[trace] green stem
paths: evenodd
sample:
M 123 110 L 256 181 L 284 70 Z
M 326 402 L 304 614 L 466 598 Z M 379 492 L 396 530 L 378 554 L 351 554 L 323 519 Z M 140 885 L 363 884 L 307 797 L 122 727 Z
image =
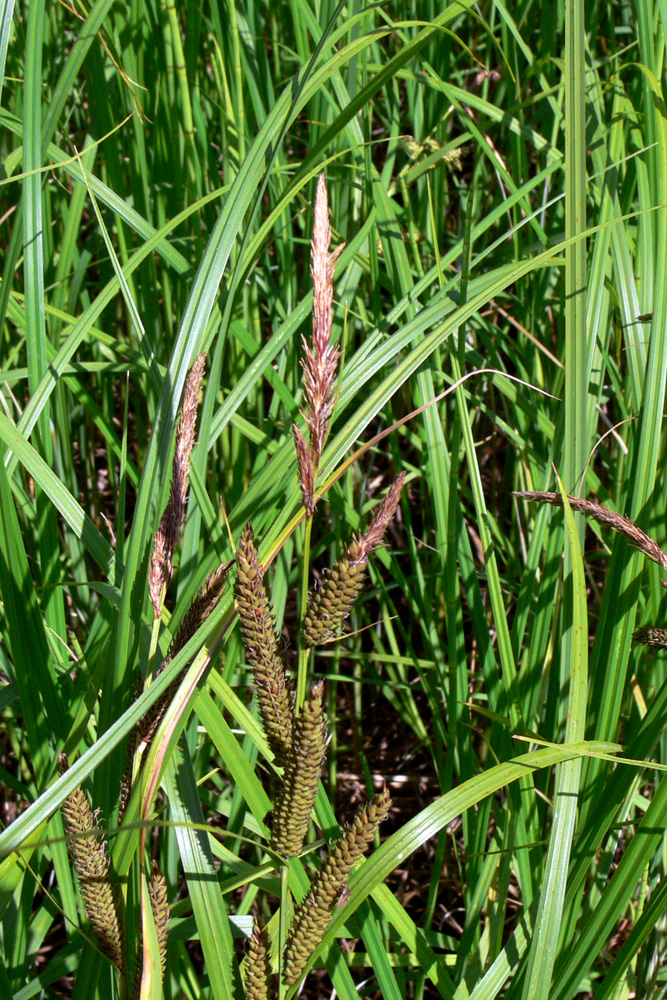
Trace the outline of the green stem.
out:
M 305 700 L 307 683 L 309 650 L 303 646 L 301 635 L 301 628 L 306 614 L 308 599 L 308 588 L 312 522 L 312 517 L 306 517 L 304 536 L 299 615 L 297 688 L 296 703 L 296 711 L 299 712 Z

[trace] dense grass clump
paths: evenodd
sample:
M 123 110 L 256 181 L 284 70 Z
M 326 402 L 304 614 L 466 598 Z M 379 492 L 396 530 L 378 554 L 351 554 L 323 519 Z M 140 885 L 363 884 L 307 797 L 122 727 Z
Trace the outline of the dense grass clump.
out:
M 62 6 L 39 1 L 1 8 L 0 53 L 2 179 L 0 317 L 0 996 L 197 1000 L 343 997 L 547 1000 L 665 997 L 666 660 L 667 610 L 660 572 L 667 567 L 664 408 L 667 371 L 667 152 L 664 8 L 643 2 L 529 4 L 300 2 Z

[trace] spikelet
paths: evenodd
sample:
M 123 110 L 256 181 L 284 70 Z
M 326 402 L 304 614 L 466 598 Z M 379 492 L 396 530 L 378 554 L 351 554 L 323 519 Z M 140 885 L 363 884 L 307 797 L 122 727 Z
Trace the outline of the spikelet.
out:
M 244 988 L 245 1000 L 269 1000 L 274 994 L 266 933 L 261 917 L 255 917 L 254 923 L 244 967 L 245 979 Z
M 304 437 L 297 425 L 293 425 L 293 432 L 296 450 L 299 481 L 305 508 L 308 517 L 312 517 L 315 505 L 315 465 L 313 454 Z
M 589 515 L 600 523 L 611 527 L 627 538 L 631 544 L 638 548 L 665 570 L 667 570 L 667 556 L 656 542 L 628 517 L 612 511 L 600 504 L 581 498 L 568 496 L 568 502 L 573 510 Z M 633 639 L 645 645 L 667 647 L 667 630 L 657 627 L 638 628 L 633 634 Z M 560 494 L 545 492 L 531 492 L 523 491 L 515 494 L 523 498 L 562 507 L 564 502 Z M 662 579 L 663 586 L 667 586 L 667 582 Z
M 337 562 L 316 590 L 310 594 L 302 631 L 304 648 L 320 645 L 336 637 L 363 588 L 366 574 L 367 559 L 360 559 L 355 561 L 349 552 Z
M 129 736 L 125 767 L 121 778 L 118 815 L 120 824 L 124 816 L 131 793 L 135 754 L 139 743 L 151 744 L 159 726 L 181 683 L 187 668 L 184 668 L 165 691 L 149 709 Z M 157 673 L 158 677 L 173 659 L 215 609 L 221 597 L 228 572 L 232 563 L 224 563 L 208 577 L 187 611 L 169 648 L 168 652 Z M 142 693 L 143 686 L 140 681 L 135 685 L 134 700 Z
M 170 646 L 163 668 L 167 665 L 186 644 L 214 611 L 221 597 L 226 579 L 233 562 L 227 562 L 222 564 L 208 576 L 186 613 Z
M 78 877 L 80 892 L 88 920 L 101 950 L 119 970 L 123 967 L 122 935 L 120 930 L 115 893 L 109 877 L 110 865 L 105 842 L 101 835 L 100 828 L 85 791 L 80 785 L 64 801 L 61 807 L 66 831 L 71 838 L 68 842 L 68 849 Z M 59 768 L 62 774 L 69 769 L 67 754 L 59 754 Z
M 304 703 L 300 714 L 295 721 L 291 748 L 285 764 L 285 771 L 279 787 L 273 814 L 271 848 L 284 857 L 292 857 L 300 852 L 307 832 L 326 750 L 326 729 L 323 711 L 323 681 L 318 681 L 312 688 L 310 699 Z
M 572 510 L 591 516 L 600 523 L 611 527 L 626 537 L 632 545 L 638 548 L 667 571 L 667 556 L 652 538 L 648 535 L 628 517 L 612 511 L 600 504 L 581 498 L 568 496 L 568 501 Z M 522 498 L 561 507 L 563 506 L 562 496 L 556 493 L 544 492 L 530 492 L 525 491 L 514 494 Z
M 173 659 L 215 609 L 221 597 L 228 572 L 232 564 L 228 562 L 223 564 L 208 577 L 187 611 L 171 644 L 166 657 L 157 672 L 157 676 L 163 672 Z M 148 711 L 139 724 L 138 733 L 135 744 L 140 741 L 151 743 L 161 722 L 179 687 L 187 668 L 184 668 Z
M 253 670 L 261 717 L 269 745 L 275 756 L 276 765 L 283 766 L 292 744 L 292 726 L 293 698 L 287 680 L 283 663 L 278 651 L 275 623 L 264 585 L 264 572 L 259 560 L 251 526 L 247 524 L 238 542 L 236 596 L 240 620 L 248 661 Z
M 330 848 L 327 857 L 308 894 L 296 911 L 287 938 L 284 960 L 284 980 L 289 985 L 297 984 L 308 961 L 324 936 L 333 911 L 347 888 L 347 878 L 357 862 L 373 840 L 380 824 L 387 815 L 392 802 L 386 789 L 370 802 L 360 808 L 352 822 L 344 828 L 339 839 Z
M 331 344 L 333 277 L 336 262 L 345 245 L 340 245 L 333 253 L 329 253 L 331 235 L 325 177 L 323 173 L 318 180 L 314 212 L 314 224 L 311 245 L 311 275 L 313 283 L 312 344 L 303 339 L 304 357 L 301 362 L 304 374 L 304 392 L 305 406 L 303 414 L 309 429 L 309 446 L 298 428 L 294 429 L 300 484 L 307 515 L 312 516 L 315 504 L 314 488 L 318 464 L 327 435 L 335 400 L 335 384 L 340 352 L 338 346 Z
M 139 739 L 138 729 L 134 729 L 129 734 L 124 768 L 120 783 L 118 811 L 118 825 L 122 823 L 131 795 L 133 772 L 134 768 L 133 765 L 134 757 Z M 137 698 L 141 692 L 138 683 L 135 688 L 135 696 L 133 700 Z
M 154 859 L 151 873 L 148 879 L 148 891 L 155 925 L 158 947 L 162 982 L 164 982 L 167 960 L 167 949 L 169 914 L 166 880 Z M 140 1000 L 143 969 L 143 951 L 144 943 L 143 930 L 140 930 L 133 952 L 133 960 L 128 973 L 128 979 L 127 1000 Z
M 306 648 L 322 644 L 337 636 L 342 625 L 363 588 L 368 559 L 371 552 L 381 544 L 386 530 L 396 511 L 405 479 L 404 471 L 396 479 L 376 513 L 365 534 L 359 539 L 353 539 L 344 556 L 336 563 L 322 583 L 310 596 L 302 630 L 303 643 Z
M 156 618 L 160 618 L 165 591 L 169 584 L 173 568 L 173 555 L 180 528 L 184 518 L 188 488 L 191 452 L 194 444 L 196 419 L 199 405 L 199 394 L 205 366 L 206 355 L 202 353 L 197 358 L 186 380 L 182 410 L 177 435 L 170 496 L 155 536 L 154 548 L 149 569 L 148 583 L 150 596 Z
M 152 871 L 148 883 L 149 895 L 154 918 L 159 949 L 161 971 L 163 981 L 165 976 L 167 961 L 167 951 L 169 916 L 169 906 L 166 880 L 159 868 L 156 861 L 153 861 Z
M 633 639 L 638 642 L 645 645 L 660 647 L 667 647 L 667 629 L 653 626 L 648 627 L 638 628 L 633 634 Z

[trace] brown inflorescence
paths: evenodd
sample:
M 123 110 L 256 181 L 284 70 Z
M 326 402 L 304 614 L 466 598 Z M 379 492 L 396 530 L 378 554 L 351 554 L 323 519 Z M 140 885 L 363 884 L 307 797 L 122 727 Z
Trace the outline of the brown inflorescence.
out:
M 333 567 L 320 584 L 310 595 L 302 632 L 303 643 L 305 648 L 321 645 L 337 637 L 342 626 L 363 588 L 367 565 L 367 559 L 352 559 L 348 552 Z
M 309 429 L 309 446 L 298 428 L 294 429 L 300 484 L 307 514 L 312 517 L 315 504 L 314 488 L 317 468 L 327 435 L 335 400 L 335 384 L 340 354 L 339 346 L 331 344 L 333 278 L 336 261 L 344 248 L 344 243 L 330 254 L 331 235 L 325 178 L 323 173 L 318 180 L 315 204 L 313 235 L 311 243 L 311 275 L 313 283 L 312 342 L 310 346 L 303 338 L 304 356 L 303 361 L 305 406 L 303 414 Z
M 297 425 L 293 425 L 293 435 L 294 435 L 300 486 L 307 516 L 312 517 L 315 505 L 315 464 L 312 452 L 304 436 Z
M 278 790 L 273 813 L 271 848 L 284 857 L 292 857 L 300 852 L 306 836 L 326 751 L 326 728 L 323 707 L 323 681 L 318 681 L 312 688 L 310 699 L 305 702 L 294 724 L 291 748 L 286 760 L 284 774 Z
M 253 928 L 249 943 L 248 952 L 245 962 L 245 1000 L 269 1000 L 274 994 L 266 933 L 261 917 L 255 917 Z
M 638 548 L 667 571 L 667 556 L 652 538 L 648 535 L 628 517 L 617 513 L 596 502 L 568 495 L 568 502 L 573 510 L 590 516 L 600 523 L 611 527 L 626 537 L 630 543 Z M 525 499 L 562 507 L 564 501 L 559 493 L 522 491 L 514 494 Z
M 100 828 L 85 791 L 80 785 L 63 801 L 61 809 L 68 838 L 68 849 L 78 877 L 80 891 L 87 917 L 101 950 L 119 970 L 123 967 L 122 937 L 119 923 L 115 893 L 109 877 L 110 865 L 105 841 L 102 837 Z M 69 768 L 66 754 L 59 754 L 59 767 L 62 774 Z
M 166 974 L 169 912 L 166 879 L 160 870 L 155 859 L 152 864 L 152 870 L 148 880 L 148 890 L 154 921 L 158 946 L 162 983 Z M 141 993 L 141 986 L 143 971 L 143 956 L 144 940 L 142 930 L 132 951 L 134 960 L 128 972 L 127 1000 L 139 1000 Z
M 637 629 L 633 634 L 633 639 L 645 645 L 661 647 L 667 647 L 667 629 L 653 626 Z
M 568 502 L 573 510 L 590 516 L 600 523 L 614 529 L 628 539 L 630 543 L 639 549 L 662 568 L 667 571 L 667 555 L 653 539 L 628 517 L 617 513 L 598 503 L 569 495 Z M 667 647 L 667 629 L 650 626 L 637 629 L 633 634 L 633 639 L 645 645 L 663 647 Z M 514 494 L 522 498 L 561 507 L 563 506 L 563 499 L 560 494 L 548 492 L 520 491 Z M 667 586 L 663 579 L 663 585 Z
M 166 880 L 159 868 L 156 861 L 153 861 L 152 871 L 148 884 L 149 893 L 155 924 L 159 950 L 161 972 L 163 981 L 165 976 L 167 961 L 167 951 L 169 916 L 169 906 Z
M 222 564 L 208 576 L 183 618 L 169 649 L 164 665 L 165 667 L 186 644 L 200 627 L 210 616 L 215 609 L 223 592 L 227 576 L 233 562 L 227 562 Z
M 261 716 L 268 742 L 278 766 L 283 766 L 292 745 L 293 698 L 279 652 L 275 624 L 268 597 L 264 585 L 264 572 L 259 560 L 251 526 L 247 524 L 239 540 L 237 554 L 237 566 L 236 597 L 241 627 L 248 661 L 252 667 Z
M 401 472 L 378 509 L 365 534 L 359 539 L 353 539 L 345 554 L 334 566 L 318 588 L 310 595 L 302 631 L 303 642 L 306 648 L 322 644 L 336 637 L 363 587 L 369 554 L 382 543 L 385 532 L 396 511 L 405 479 L 405 473 Z
M 284 960 L 284 979 L 289 986 L 298 982 L 310 958 L 324 936 L 332 914 L 347 886 L 347 878 L 357 862 L 373 840 L 380 824 L 387 816 L 392 802 L 386 789 L 370 802 L 361 807 L 352 822 L 343 829 L 339 839 L 332 844 L 322 867 L 315 879 L 307 896 L 296 910 L 287 938 Z
M 173 466 L 170 496 L 156 533 L 148 579 L 150 596 L 156 619 L 161 616 L 164 593 L 169 584 L 173 567 L 173 556 L 180 528 L 184 518 L 188 489 L 191 453 L 194 443 L 200 389 L 205 367 L 206 356 L 203 352 L 197 358 L 186 380 L 182 410 L 178 428 Z
M 187 611 L 171 644 L 167 654 L 156 675 L 160 675 L 215 609 L 220 599 L 231 563 L 224 563 L 208 577 Z M 133 739 L 129 740 L 132 754 L 138 742 L 151 743 L 159 726 L 181 683 L 187 667 L 183 669 L 148 711 L 139 724 Z M 125 772 L 124 781 L 128 780 Z

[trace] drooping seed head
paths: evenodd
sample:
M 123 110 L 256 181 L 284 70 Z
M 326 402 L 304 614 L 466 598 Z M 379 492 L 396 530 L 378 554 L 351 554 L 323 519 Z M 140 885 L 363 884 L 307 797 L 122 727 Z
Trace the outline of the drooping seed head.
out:
M 654 540 L 627 516 L 612 511 L 603 505 L 583 498 L 568 496 L 568 501 L 573 511 L 580 512 L 592 517 L 600 523 L 610 527 L 626 537 L 632 545 L 638 548 L 667 571 L 667 555 Z M 559 493 L 527 491 L 518 491 L 515 495 L 525 499 L 549 504 L 553 506 L 563 507 L 563 498 Z
M 330 847 L 325 861 L 304 901 L 297 907 L 287 938 L 284 961 L 284 979 L 289 986 L 298 982 L 310 958 L 324 937 L 332 914 L 347 890 L 347 877 L 373 840 L 380 824 L 387 816 L 392 802 L 386 789 L 370 802 L 360 807 L 353 821 L 343 829 L 339 838 Z

